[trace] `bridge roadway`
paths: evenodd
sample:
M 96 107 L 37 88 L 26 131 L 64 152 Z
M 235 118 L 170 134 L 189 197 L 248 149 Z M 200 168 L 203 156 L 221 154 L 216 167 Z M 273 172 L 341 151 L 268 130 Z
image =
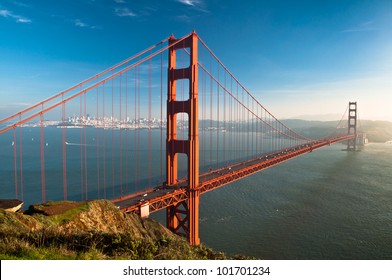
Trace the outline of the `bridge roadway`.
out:
M 238 180 L 240 179 L 304 154 L 328 145 L 353 138 L 354 134 L 316 141 L 286 149 L 269 154 L 265 154 L 249 160 L 228 166 L 202 174 L 199 178 L 199 187 L 193 191 L 198 191 L 202 194 Z M 183 180 L 174 185 L 169 186 L 164 183 L 160 185 L 141 192 L 118 198 L 112 200 L 124 213 L 133 212 L 140 214 L 141 207 L 149 206 L 149 214 L 176 204 L 189 198 L 189 193 L 186 180 Z

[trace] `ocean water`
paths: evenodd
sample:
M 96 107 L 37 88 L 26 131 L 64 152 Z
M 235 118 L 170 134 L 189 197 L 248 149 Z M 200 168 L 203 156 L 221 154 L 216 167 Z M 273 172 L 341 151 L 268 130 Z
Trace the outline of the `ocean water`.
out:
M 215 249 L 230 254 L 242 254 L 264 259 L 392 259 L 392 144 L 369 144 L 359 152 L 343 152 L 344 145 L 336 144 L 313 152 L 262 172 L 202 196 L 200 210 L 200 234 L 202 242 Z
M 202 243 L 231 255 L 240 254 L 263 259 L 392 259 L 392 144 L 369 144 L 358 152 L 346 152 L 343 145 L 336 144 L 302 156 L 203 195 L 200 201 L 200 236 Z M 144 158 L 148 158 L 148 131 L 141 132 L 139 137 L 134 131 L 124 132 L 99 131 L 86 129 L 86 146 L 67 145 L 67 170 L 68 200 L 77 200 L 116 197 L 122 191 L 135 190 L 161 182 L 162 172 L 159 162 L 165 157 L 160 150 L 160 131 L 151 131 L 151 144 L 153 148 L 150 158 L 158 164 L 151 168 L 151 178 Z M 38 127 L 23 129 L 23 198 L 26 207 L 31 204 L 41 202 L 41 177 Z M 63 200 L 61 144 L 61 129 L 45 128 L 45 144 L 46 200 Z M 13 143 L 14 137 L 11 132 L 0 137 L 0 198 L 15 198 Z M 67 132 L 67 142 L 81 144 L 82 130 L 74 129 Z M 208 154 L 201 156 L 201 169 L 206 169 L 211 163 Z M 118 143 L 119 135 L 126 141 L 127 137 L 130 144 L 119 149 Z M 164 210 L 151 216 L 164 224 Z M 18 194 L 21 199 L 22 189 L 18 170 Z M 96 174 L 105 171 L 106 177 L 105 181 Z M 141 160 L 139 170 L 135 169 L 138 156 Z M 81 183 L 80 176 L 81 172 L 88 179 Z M 135 149 L 135 140 L 140 142 L 139 150 Z M 230 154 L 225 154 L 226 160 L 234 160 Z M 123 172 L 119 175 L 120 157 Z M 80 151 L 88 157 L 80 159 Z M 180 170 L 180 178 L 185 175 L 184 170 Z M 20 166 L 18 152 L 16 166 Z M 114 152 L 114 160 L 108 156 Z M 268 149 L 268 139 L 264 143 Z M 103 147 L 104 140 L 107 146 Z

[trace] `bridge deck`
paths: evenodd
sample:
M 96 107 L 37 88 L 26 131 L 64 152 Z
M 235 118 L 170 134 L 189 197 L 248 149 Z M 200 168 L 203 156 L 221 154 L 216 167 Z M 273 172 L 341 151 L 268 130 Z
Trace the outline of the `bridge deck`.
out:
M 223 186 L 260 171 L 279 164 L 291 159 L 328 145 L 353 138 L 353 135 L 333 138 L 327 140 L 319 141 L 294 147 L 258 157 L 243 162 L 228 166 L 202 174 L 199 178 L 199 186 L 197 189 L 202 194 Z M 158 211 L 188 199 L 189 193 L 187 187 L 187 181 L 183 180 L 174 185 L 170 186 L 163 184 L 139 193 L 119 198 L 113 199 L 113 202 L 125 212 L 131 212 L 140 213 L 140 207 L 148 203 L 150 213 Z

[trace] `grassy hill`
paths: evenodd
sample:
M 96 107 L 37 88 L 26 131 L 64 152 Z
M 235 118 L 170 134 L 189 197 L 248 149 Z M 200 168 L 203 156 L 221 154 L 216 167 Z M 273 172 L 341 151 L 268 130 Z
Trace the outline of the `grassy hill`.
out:
M 85 202 L 52 202 L 41 205 L 31 206 L 27 213 L 11 213 L 0 209 L 0 259 L 146 259 L 227 259 L 223 253 L 216 252 L 202 245 L 193 247 L 184 239 L 174 234 L 157 222 L 151 219 L 143 219 L 133 214 L 125 214 L 109 201 L 103 200 Z

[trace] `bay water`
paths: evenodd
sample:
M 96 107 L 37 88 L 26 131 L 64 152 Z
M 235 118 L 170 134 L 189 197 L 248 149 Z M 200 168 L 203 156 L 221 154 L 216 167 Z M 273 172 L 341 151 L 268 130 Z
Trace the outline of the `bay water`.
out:
M 355 152 L 342 151 L 345 147 L 341 144 L 332 145 L 294 159 L 203 195 L 200 200 L 200 237 L 202 242 L 212 248 L 230 255 L 240 254 L 263 259 L 392 259 L 392 144 L 372 143 Z M 81 163 L 79 156 L 80 146 L 67 146 L 68 200 L 81 200 L 85 198 L 111 198 L 128 187 L 127 181 L 134 174 L 122 175 L 122 183 L 121 191 L 118 171 L 111 178 L 111 169 L 118 169 L 119 160 L 103 159 L 103 153 L 110 154 L 112 149 L 119 149 L 110 145 L 106 148 L 101 148 L 104 138 L 109 144 L 113 135 L 109 132 L 99 134 L 87 132 L 86 153 L 88 157 Z M 23 132 L 23 176 L 24 184 L 23 197 L 26 205 L 41 202 L 41 183 L 39 143 L 39 128 L 30 128 Z M 49 200 L 63 200 L 61 146 L 61 129 L 53 128 L 51 133 L 45 133 L 46 194 Z M 13 147 L 14 137 L 12 133 L 0 136 L 0 198 L 15 198 Z M 129 184 L 129 189 L 137 190 L 149 184 L 153 185 L 163 179 L 159 164 L 151 170 L 152 178 L 148 178 L 147 167 L 143 165 L 139 169 L 138 181 Z M 146 134 L 141 133 L 141 151 L 134 151 L 132 144 L 128 147 L 129 156 L 116 150 L 115 153 L 122 157 L 123 167 L 133 168 L 137 157 L 147 158 Z M 153 131 L 151 140 L 154 151 L 150 157 L 159 161 L 165 154 L 157 148 L 160 146 L 159 133 Z M 80 143 L 80 131 L 74 128 L 73 132 L 67 132 L 67 142 L 72 143 Z M 102 174 L 104 166 L 107 170 L 107 189 L 103 190 L 104 183 L 96 174 L 98 170 Z M 79 176 L 81 172 L 87 176 L 89 188 L 81 187 Z M 164 224 L 164 210 L 151 216 Z M 20 178 L 18 178 L 18 196 L 22 194 Z M 134 135 L 130 131 L 129 140 L 134 139 Z M 18 153 L 16 165 L 20 166 Z M 184 176 L 184 171 L 180 171 L 180 176 Z M 101 189 L 97 190 L 98 181 Z

